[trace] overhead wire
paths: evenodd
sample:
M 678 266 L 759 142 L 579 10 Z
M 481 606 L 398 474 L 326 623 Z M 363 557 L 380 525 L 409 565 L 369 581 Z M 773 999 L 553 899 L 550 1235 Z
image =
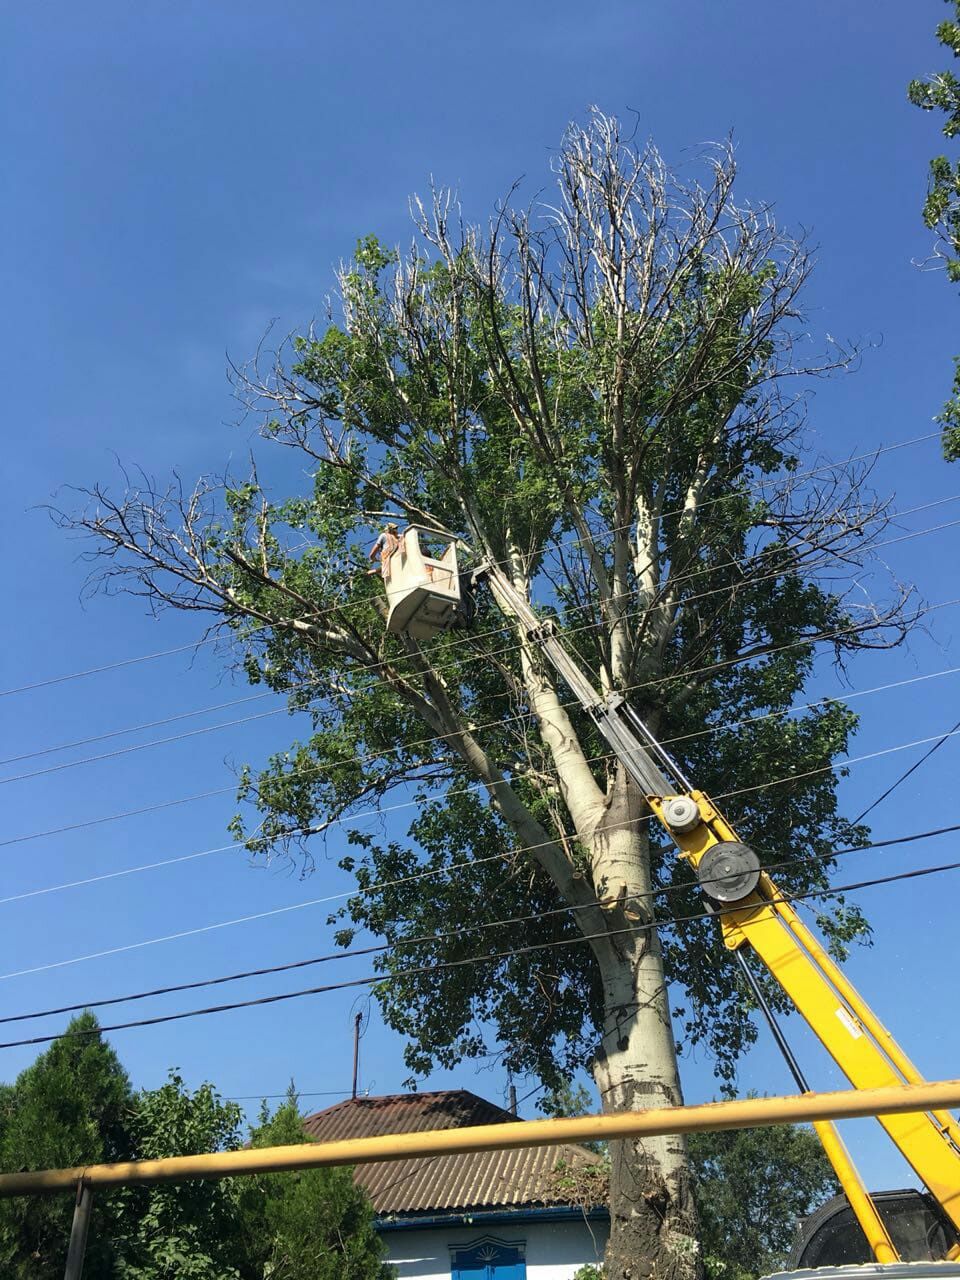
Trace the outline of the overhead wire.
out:
M 160 811 L 214 797 L 222 796 L 229 791 L 235 791 L 235 787 L 219 787 L 187 796 L 156 802 L 137 808 L 95 818 L 84 820 L 0 840 L 0 848 L 71 832 Z
M 168 865 L 172 862 L 177 861 L 186 861 L 198 856 L 204 856 L 201 854 L 193 854 L 191 855 L 185 855 L 178 859 L 174 859 L 166 860 L 166 865 Z M 870 755 L 862 758 L 867 759 L 879 755 L 885 754 L 889 751 L 903 749 L 903 745 L 895 748 L 890 748 L 885 751 L 874 753 L 870 753 Z M 812 773 L 820 772 L 823 770 L 814 770 L 807 774 L 795 775 L 791 775 L 791 777 L 796 779 L 808 776 Z M 938 740 L 937 745 L 941 745 L 950 735 L 949 733 Z M 757 789 L 755 788 L 745 788 L 740 791 L 732 794 L 743 794 L 743 791 Z M 121 875 L 129 872 L 120 871 L 116 873 L 111 873 L 110 878 L 114 875 Z M 214 728 L 218 726 L 212 726 L 205 730 L 201 730 L 200 732 L 209 731 L 209 728 Z M 921 739 L 919 742 L 929 741 L 931 739 Z M 92 880 L 98 879 L 101 877 L 94 877 L 89 879 Z M 913 744 L 903 744 L 906 745 L 918 745 L 915 743 Z M 919 767 L 919 763 L 923 762 L 921 761 L 914 767 Z M 224 846 L 221 848 L 226 848 L 230 846 Z M 249 717 L 252 718 L 261 718 L 259 717 Z M 149 744 L 140 744 L 144 746 Z M 774 784 L 765 784 L 769 786 Z M 396 806 L 400 808 L 404 806 Z M 229 788 L 224 789 L 229 791 Z M 913 771 L 911 769 L 908 773 Z M 42 890 L 36 892 L 43 892 Z M 149 867 L 144 869 L 150 869 Z M 928 757 L 925 756 L 924 759 Z
M 65 882 L 50 886 L 45 886 L 0 897 L 0 906 L 14 902 L 193 861 L 202 858 L 247 847 L 249 841 L 233 841 L 228 843 L 180 855 Z M 805 710 L 822 706 L 831 699 L 821 698 L 806 703 L 793 705 L 783 710 L 772 711 L 665 739 L 662 745 L 667 746 L 727 729 L 734 729 L 772 718 L 783 717 Z M 960 673 L 960 665 L 939 672 L 923 674 L 887 683 L 864 690 L 845 691 L 843 696 L 844 703 L 858 698 L 954 674 Z M 329 829 L 342 826 L 366 816 L 379 815 L 380 808 L 338 819 L 331 823 Z M 278 834 L 283 838 L 310 834 L 310 828 L 295 827 Z M 613 758 L 605 754 L 600 760 Z M 852 825 L 860 821 L 862 814 Z
M 157 1025 L 244 1008 L 265 1006 L 305 997 L 441 972 L 472 966 L 480 966 L 537 952 L 556 950 L 593 941 L 716 918 L 717 912 L 708 910 L 664 919 L 652 920 L 644 924 L 518 947 L 457 960 L 441 961 L 404 969 L 392 974 L 381 973 L 289 992 L 277 993 L 195 1009 L 170 1013 L 82 1030 L 72 1030 L 0 1043 L 0 1049 L 35 1045 L 65 1038 L 88 1037 L 127 1029 Z M 960 869 L 960 860 L 950 863 L 919 868 L 833 887 L 766 899 L 765 905 L 791 905 L 797 902 L 831 897 L 864 889 Z
M 87 1036 L 139 1026 L 153 1025 L 240 1008 L 277 1003 L 296 998 L 371 985 L 388 980 L 386 974 L 373 975 L 286 993 L 276 994 L 194 1010 L 159 1015 L 152 1018 L 104 1026 L 88 1031 L 72 1031 L 0 1043 L 0 1049 L 43 1043 L 64 1037 Z M 541 950 L 557 948 L 637 932 L 636 926 L 521 947 L 455 961 L 443 961 L 410 968 L 391 976 L 406 978 L 479 964 L 491 963 Z
M 0 759 L 0 767 L 47 755 L 88 745 L 118 737 L 162 726 L 273 696 L 273 689 L 249 695 L 204 707 L 185 711 L 161 718 L 96 734 L 69 742 L 40 748 L 24 753 Z
M 199 926 L 58 961 L 49 961 L 42 964 L 0 974 L 0 981 L 52 970 L 128 952 L 278 916 L 370 893 L 379 889 L 415 882 L 460 870 L 467 870 L 483 864 L 515 857 L 554 844 L 556 837 L 547 841 L 478 859 L 467 860 L 459 864 L 418 872 L 398 880 L 364 888 L 360 887 L 227 920 Z M 872 752 L 860 757 L 850 757 L 801 773 L 792 773 L 780 778 L 718 794 L 713 800 L 730 799 L 798 781 L 928 742 L 930 737 Z M 479 783 L 463 789 L 469 791 L 481 787 Z M 651 816 L 639 821 L 652 822 Z M 575 832 L 567 838 L 576 839 Z
M 660 686 L 675 680 L 760 660 L 790 649 L 828 641 L 862 629 L 862 624 L 852 624 L 817 636 L 807 636 L 769 649 L 760 654 L 744 655 L 631 685 L 621 690 L 625 694 Z M 78 823 L 0 840 L 1 847 L 46 837 L 146 813 L 236 791 L 235 784 L 185 797 Z M 441 741 L 444 736 L 435 734 L 351 760 L 351 764 L 365 763 L 392 754 Z M 334 766 L 327 764 L 289 771 L 284 778 L 319 776 Z M 499 718 L 474 727 L 474 732 L 528 718 L 527 712 Z M 939 602 L 924 607 L 921 617 L 942 609 L 960 604 L 960 596 L 951 600 Z M 575 698 L 559 704 L 565 709 L 579 705 Z
M 110 759 L 146 749 L 150 747 L 179 741 L 216 730 L 272 716 L 287 710 L 284 705 L 268 711 L 171 736 L 148 743 L 136 744 L 98 755 L 65 762 L 1 779 L 0 786 L 26 780 L 71 768 Z M 712 670 L 713 666 L 681 672 L 639 685 L 628 686 L 624 692 L 663 683 Z M 855 632 L 874 624 L 864 623 L 841 629 L 823 636 L 803 637 L 796 644 L 815 642 L 841 635 L 848 631 Z M 500 650 L 476 655 L 473 661 L 488 661 L 493 658 L 515 652 L 520 648 L 520 642 L 514 641 Z M 928 533 L 938 532 L 944 528 L 960 524 L 960 519 L 926 530 L 916 531 L 889 541 L 901 541 Z M 564 638 L 574 637 L 584 631 L 593 631 L 597 625 L 592 621 L 582 626 L 564 629 Z M 716 594 L 728 591 L 729 587 L 720 587 L 686 598 L 684 604 Z M 755 655 L 745 655 L 740 658 L 727 660 L 727 664 L 751 660 L 755 657 L 765 657 L 770 653 L 779 652 L 783 646 Z M 655 606 L 648 606 L 623 615 L 623 620 L 647 616 Z M 376 669 L 383 664 L 379 662 L 351 668 L 351 675 L 361 674 L 366 671 Z M 934 610 L 955 602 L 946 602 L 942 604 L 925 607 L 917 617 L 921 617 Z M 467 637 L 461 644 L 492 634 L 497 634 L 506 628 L 499 628 L 480 637 Z M 392 753 L 409 748 L 410 744 L 400 744 L 395 748 L 390 749 Z M 439 740 L 443 735 L 435 735 L 421 741 L 430 742 Z M 387 753 L 379 752 L 369 758 L 378 758 Z M 768 576 L 775 577 L 780 576 L 778 572 Z
M 150 653 L 117 660 L 110 663 L 59 676 L 49 677 L 42 680 L 0 691 L 0 697 L 7 697 L 67 682 L 116 669 L 165 657 L 192 650 L 206 644 L 212 643 L 217 637 L 205 637 L 190 643 Z
M 901 774 L 872 802 L 853 819 L 853 825 L 859 824 L 866 816 L 872 812 L 904 782 L 911 776 L 939 749 L 960 730 L 960 719 L 954 726 L 939 738 L 935 742 L 923 755 Z
M 188 651 L 213 642 L 220 637 L 208 636 L 189 644 L 118 660 L 110 663 L 1 690 L 0 698 L 19 694 L 128 666 Z M 887 453 L 929 441 L 940 436 L 940 431 L 934 431 L 841 460 L 789 475 L 791 484 L 814 475 L 848 466 L 856 462 L 877 458 Z M 743 498 L 743 494 L 721 494 L 715 498 L 706 500 L 700 505 L 701 510 L 718 502 Z M 657 523 L 670 516 L 682 513 L 682 507 L 658 514 Z M 765 480 L 747 488 L 746 492 L 761 492 L 769 480 Z M 563 541 L 562 545 L 582 544 L 585 540 L 580 536 Z
M 398 951 L 410 947 L 432 944 L 480 931 L 498 929 L 603 907 L 608 904 L 602 898 L 574 905 L 569 904 L 519 916 L 502 918 L 491 921 L 475 921 L 451 930 L 406 938 L 393 942 L 372 944 L 361 948 L 345 948 L 319 956 L 148 989 L 125 995 L 102 998 L 25 1013 L 0 1016 L 0 1024 L 13 1023 L 110 1006 L 296 970 L 341 960 Z M 827 851 L 823 853 L 763 863 L 763 870 L 768 873 L 790 867 L 826 862 L 852 854 L 913 843 L 960 831 L 960 822 L 946 826 Z M 723 880 L 723 875 L 689 882 L 661 885 L 626 899 L 631 904 L 655 899 L 694 888 L 703 888 L 717 880 Z M 368 892 L 405 881 L 373 885 Z M 474 866 L 481 860 L 461 865 Z M 496 855 L 488 861 L 500 859 L 503 855 Z
M 186 719 L 272 696 L 275 691 L 269 691 L 242 697 L 206 708 L 186 711 L 172 716 L 94 735 L 68 743 L 50 746 L 0 760 L 0 767 Z M 286 704 L 255 716 L 224 721 L 220 724 L 131 746 L 100 755 L 62 763 L 43 770 L 38 770 L 0 780 L 0 785 L 107 759 L 155 746 L 164 745 L 218 729 L 230 727 L 289 710 Z M 960 520 L 941 523 L 928 529 L 910 531 L 897 537 L 876 542 L 870 550 L 876 550 L 960 524 Z M 509 627 L 505 624 L 475 635 L 470 635 L 446 645 L 444 655 L 480 640 L 509 632 Z M 707 565 L 687 573 L 669 576 L 668 586 L 729 567 L 743 568 L 742 564 L 733 561 L 724 565 Z M 898 518 L 960 499 L 960 493 L 899 512 Z M 729 591 L 729 586 L 723 586 L 682 598 L 683 605 Z M 290 695 L 323 685 L 323 681 L 316 679 L 292 685 L 281 692 Z M 355 665 L 350 670 L 352 676 L 378 670 L 384 663 L 379 660 L 375 663 Z M 781 567 L 771 573 L 751 577 L 751 585 L 779 577 L 790 570 Z M 659 606 L 655 602 L 641 610 L 625 614 L 624 620 L 653 612 Z M 569 616 L 594 608 L 592 603 L 570 607 L 565 614 Z M 596 628 L 592 620 L 583 627 L 567 629 L 566 634 L 571 635 Z M 762 549 L 749 559 L 751 563 L 780 548 Z M 515 641 L 507 648 L 477 659 L 516 651 L 519 645 Z M 821 562 L 806 566 L 809 571 L 831 561 L 835 558 L 827 553 Z
M 283 706 L 212 725 L 204 726 L 181 733 L 142 743 L 130 744 L 112 751 L 81 759 L 61 762 L 53 765 L 0 779 L 0 786 L 51 774 L 76 767 L 118 758 L 159 746 L 190 739 L 226 728 L 234 727 L 277 715 L 288 709 Z
M 287 1099 L 290 1095 L 289 1091 L 281 1093 L 266 1093 L 250 1095 L 242 1095 L 226 1094 L 222 1095 L 226 1101 L 240 1102 L 249 1101 L 265 1101 L 281 1099 Z M 333 1096 L 345 1099 L 351 1097 L 352 1090 L 349 1086 L 341 1090 L 304 1091 L 297 1088 L 293 1091 L 296 1098 L 325 1097 Z M 362 1098 L 369 1096 L 365 1090 L 361 1090 L 356 1096 Z

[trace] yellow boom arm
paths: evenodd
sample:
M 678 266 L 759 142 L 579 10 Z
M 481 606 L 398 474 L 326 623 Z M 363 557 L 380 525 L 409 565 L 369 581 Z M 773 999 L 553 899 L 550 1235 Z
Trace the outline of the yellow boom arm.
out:
M 638 786 L 684 857 L 693 868 L 718 917 L 726 947 L 734 951 L 749 943 L 854 1087 L 861 1090 L 923 1083 L 918 1071 L 761 868 L 753 851 L 738 841 L 735 832 L 705 794 L 694 789 L 681 768 L 620 693 L 602 694 L 568 653 L 552 621 L 541 621 L 497 565 L 484 565 L 475 576 L 487 578 L 499 603 L 521 620 L 528 643 L 537 647 L 561 676 Z M 881 1124 L 960 1234 L 960 1127 L 945 1110 L 919 1114 L 878 1116 Z M 815 1127 L 877 1261 L 896 1261 L 897 1253 L 834 1128 L 826 1122 Z
M 745 897 L 717 909 L 725 945 L 733 951 L 747 943 L 762 960 L 853 1086 L 862 1089 L 922 1082 L 920 1073 L 787 901 L 783 899 L 768 876 L 761 872 L 755 889 Z M 878 1117 L 886 1132 L 960 1231 L 960 1128 L 948 1112 L 936 1111 L 922 1114 Z M 669 822 L 669 797 L 650 796 L 649 803 L 682 854 L 695 870 L 711 848 L 723 842 L 737 842 L 737 835 L 706 795 L 696 790 L 688 794 L 698 808 L 700 820 L 686 832 L 676 830 Z

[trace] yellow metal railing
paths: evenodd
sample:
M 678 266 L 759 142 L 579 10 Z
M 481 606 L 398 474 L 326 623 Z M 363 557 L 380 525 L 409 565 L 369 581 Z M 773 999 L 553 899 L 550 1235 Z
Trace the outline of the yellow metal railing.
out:
M 760 1098 L 579 1117 L 526 1121 L 285 1146 L 174 1157 L 144 1161 L 0 1174 L 0 1198 L 73 1191 L 79 1186 L 100 1187 L 231 1176 L 482 1151 L 520 1148 L 593 1140 L 605 1140 L 876 1116 L 891 1116 L 960 1106 L 959 1079 L 917 1085 Z

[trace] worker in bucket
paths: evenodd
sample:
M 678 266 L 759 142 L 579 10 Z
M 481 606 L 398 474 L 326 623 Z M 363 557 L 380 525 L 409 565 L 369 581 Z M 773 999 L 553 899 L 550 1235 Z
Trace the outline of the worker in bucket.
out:
M 403 549 L 403 538 L 395 522 L 388 522 L 374 543 L 369 553 L 369 560 L 373 561 L 379 553 L 380 559 L 380 572 L 385 582 L 389 577 L 390 571 L 389 567 L 390 561 L 395 552 Z M 376 569 L 371 569 L 369 573 L 375 573 Z

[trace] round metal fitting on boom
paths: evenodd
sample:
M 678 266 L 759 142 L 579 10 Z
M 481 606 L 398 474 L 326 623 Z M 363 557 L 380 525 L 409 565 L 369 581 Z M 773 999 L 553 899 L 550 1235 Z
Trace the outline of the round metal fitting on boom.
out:
M 679 833 L 685 833 L 691 831 L 700 823 L 701 819 L 699 808 L 695 801 L 689 796 L 681 795 L 666 799 L 663 806 L 663 816 L 670 829 Z
M 723 841 L 714 845 L 703 855 L 697 866 L 698 881 L 705 894 L 718 902 L 727 903 L 736 902 L 749 895 L 758 885 L 761 867 L 758 857 L 750 847 L 738 841 Z

